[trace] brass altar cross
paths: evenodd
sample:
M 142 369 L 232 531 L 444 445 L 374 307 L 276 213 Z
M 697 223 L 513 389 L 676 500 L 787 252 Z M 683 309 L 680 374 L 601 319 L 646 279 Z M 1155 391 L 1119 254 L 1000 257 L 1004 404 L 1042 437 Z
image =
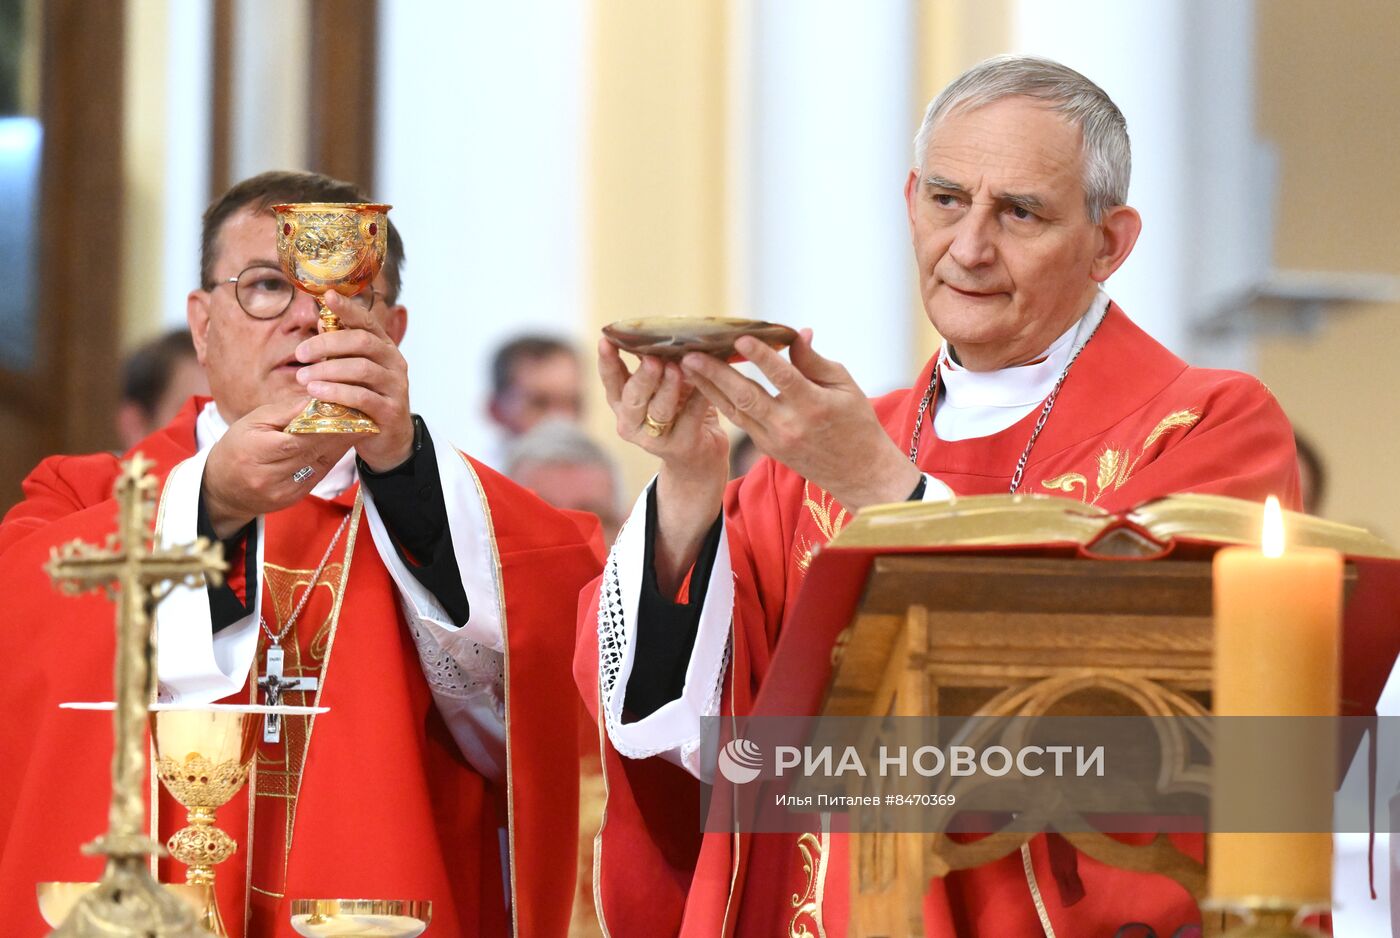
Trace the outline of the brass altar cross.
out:
M 218 584 L 226 568 L 221 545 L 201 538 L 192 545 L 168 548 L 150 547 L 150 530 L 157 480 L 146 472 L 155 465 L 138 453 L 125 463 L 113 489 L 118 506 L 117 528 L 101 547 L 76 540 L 53 549 L 45 569 L 58 588 L 71 595 L 98 588 L 117 604 L 113 780 L 108 832 L 83 850 L 108 856 L 101 883 L 77 904 L 53 936 L 107 935 L 206 938 L 187 906 L 161 888 L 151 875 L 147 858 L 160 849 L 146 834 L 144 787 L 147 759 L 145 722 L 154 684 L 151 612 L 175 585 L 203 586 L 205 579 Z

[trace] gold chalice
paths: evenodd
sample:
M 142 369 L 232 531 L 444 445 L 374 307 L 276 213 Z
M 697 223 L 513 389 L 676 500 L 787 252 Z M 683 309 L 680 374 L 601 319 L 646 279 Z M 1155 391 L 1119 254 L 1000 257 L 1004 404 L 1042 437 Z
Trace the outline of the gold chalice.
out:
M 80 899 L 98 886 L 98 882 L 42 882 L 37 884 L 36 892 L 40 913 L 47 925 L 56 928 L 62 924 Z M 197 916 L 203 916 L 206 908 L 206 893 L 205 888 L 186 884 L 162 884 L 163 890 L 187 904 Z
M 389 205 L 360 203 L 294 203 L 273 205 L 277 221 L 277 249 L 282 270 L 303 290 L 315 296 L 319 308 L 322 331 L 330 332 L 341 329 L 339 318 L 326 307 L 324 296 L 329 289 L 350 297 L 370 288 L 386 257 Z M 288 433 L 376 433 L 380 428 L 361 411 L 342 405 L 312 399 L 303 413 L 285 428 Z
M 256 750 L 259 730 L 263 718 L 256 707 L 209 707 L 195 708 L 159 708 L 149 713 L 156 754 L 156 773 L 168 792 L 187 809 L 188 825 L 175 833 L 166 844 L 172 856 L 186 866 L 186 884 L 205 890 L 208 900 L 199 924 L 218 938 L 227 938 L 214 895 L 214 866 L 228 859 L 238 848 L 235 840 L 214 824 L 216 810 L 226 804 L 245 785 Z
M 298 935 L 320 938 L 415 938 L 424 932 L 431 920 L 431 901 L 343 899 L 299 899 L 292 902 L 290 923 Z

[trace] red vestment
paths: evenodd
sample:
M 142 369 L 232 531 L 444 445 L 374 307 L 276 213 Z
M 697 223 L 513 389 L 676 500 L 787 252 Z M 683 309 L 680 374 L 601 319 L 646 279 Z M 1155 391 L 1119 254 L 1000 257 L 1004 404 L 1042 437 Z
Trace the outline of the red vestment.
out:
M 1277 403 L 1256 378 L 1233 372 L 1190 368 L 1111 306 L 1098 331 L 1076 360 L 1028 460 L 1020 492 L 1076 498 L 1118 512 L 1171 492 L 1211 493 L 1258 500 L 1276 493 L 1287 507 L 1298 505 L 1298 474 L 1291 427 Z M 601 916 L 613 938 L 678 934 L 703 938 L 731 934 L 746 938 L 784 934 L 845 935 L 848 883 L 845 838 L 775 834 L 698 834 L 698 781 L 665 760 L 624 758 L 601 733 L 609 800 L 595 864 Z M 722 713 L 749 714 L 800 589 L 813 549 L 833 538 L 849 515 L 832 497 L 766 457 L 727 491 L 723 510 L 735 585 L 729 671 L 724 677 Z M 1187 892 L 1164 877 L 1123 872 L 1079 855 L 1078 872 L 1086 894 L 1071 905 L 1061 904 L 1043 836 L 1031 842 L 1036 872 L 1051 921 L 1060 935 L 1108 935 L 1127 922 L 1145 922 L 1165 936 L 1199 917 Z M 940 938 L 1002 938 L 1043 933 L 1018 853 L 932 883 L 925 904 L 926 934 Z M 951 442 L 937 439 L 931 412 L 923 423 L 918 465 L 961 495 L 1004 493 L 1040 414 L 1039 406 L 1016 424 L 990 436 Z M 918 407 L 934 366 L 931 359 L 912 388 L 873 401 L 881 423 L 902 449 L 909 445 Z M 598 703 L 597 587 L 582 612 L 575 674 L 596 717 Z M 1178 841 L 1200 856 L 1201 837 Z
M 232 935 L 245 935 L 245 911 L 254 910 L 250 937 L 292 936 L 286 908 L 292 898 L 431 899 L 434 930 L 442 934 L 511 935 L 505 897 L 509 891 L 516 935 L 565 935 L 575 886 L 577 735 L 568 674 L 577 589 L 598 571 L 601 547 L 596 528 L 551 507 L 489 469 L 468 460 L 486 506 L 503 599 L 507 783 L 493 786 L 467 763 L 436 708 L 393 583 L 363 520 L 348 558 L 349 528 L 297 625 L 296 643 L 287 638 L 288 673 L 308 654 L 321 665 L 323 716 L 284 725 L 285 748 L 304 742 L 305 770 L 283 779 L 296 797 L 295 809 L 250 823 L 247 788 L 218 813 L 218 824 L 240 842 L 239 853 L 216 869 L 221 908 Z M 33 891 L 36 880 L 96 881 L 102 861 L 80 855 L 79 847 L 105 830 L 110 785 L 111 715 L 58 710 L 60 701 L 112 699 L 114 606 L 99 594 L 60 598 L 42 569 L 52 547 L 77 537 L 99 544 L 115 526 L 116 457 L 102 454 L 46 459 L 25 481 L 25 499 L 0 524 L 0 593 L 7 597 L 0 656 L 6 663 L 0 705 L 7 718 L 0 732 L 0 902 L 13 935 L 43 934 Z M 285 619 L 291 595 L 299 596 L 356 496 L 354 487 L 333 501 L 310 497 L 264 520 L 264 608 Z M 162 480 L 178 462 L 194 454 L 197 402 L 136 448 L 155 461 Z M 184 824 L 184 810 L 162 791 L 157 805 L 161 840 Z M 249 838 L 257 866 L 267 867 L 281 897 L 248 890 Z M 179 864 L 162 861 L 162 879 L 183 878 Z M 510 869 L 501 871 L 501 828 L 509 841 Z M 263 744 L 264 783 L 277 775 Z M 283 825 L 284 843 L 267 829 Z

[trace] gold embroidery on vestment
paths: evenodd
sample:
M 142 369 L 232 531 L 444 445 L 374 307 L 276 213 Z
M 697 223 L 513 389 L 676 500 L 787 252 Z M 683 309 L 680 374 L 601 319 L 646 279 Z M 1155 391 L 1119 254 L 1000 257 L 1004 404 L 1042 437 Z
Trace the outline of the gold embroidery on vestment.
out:
M 825 934 L 818 895 L 823 878 L 821 874 L 825 855 L 823 838 L 814 833 L 804 833 L 798 839 L 797 844 L 805 880 L 802 892 L 792 894 L 791 904 L 795 911 L 788 927 L 788 938 L 824 938 Z
M 812 495 L 813 488 L 809 482 L 804 481 L 804 495 L 803 504 L 822 536 L 818 542 L 799 534 L 794 543 L 793 558 L 800 574 L 805 575 L 811 563 L 816 548 L 834 538 L 845 526 L 849 520 L 849 515 L 845 508 L 840 506 L 832 496 L 818 487 L 816 497 Z
M 1087 480 L 1084 475 L 1074 472 L 1068 472 L 1044 481 L 1040 484 L 1047 489 L 1062 491 L 1073 495 L 1075 486 L 1081 487 L 1087 494 Z
M 1157 441 L 1161 436 L 1174 429 L 1180 428 L 1184 429 L 1196 425 L 1201 415 L 1190 409 L 1174 411 L 1163 419 L 1148 436 L 1144 442 L 1143 449 L 1147 448 Z
M 249 805 L 246 873 L 245 922 L 251 918 L 251 892 L 283 899 L 283 894 L 258 887 L 252 881 L 254 866 L 254 837 L 257 799 L 265 797 L 286 802 L 282 880 L 285 885 L 294 835 L 296 813 L 305 764 L 315 724 L 315 714 L 301 717 L 283 716 L 282 758 L 269 757 L 260 749 L 254 762 Z M 331 609 L 314 637 L 309 653 L 313 665 L 309 667 L 302 664 L 297 621 L 284 639 L 285 672 L 293 677 L 315 672 L 320 677 L 310 706 L 319 706 L 327 683 L 329 664 L 352 563 L 363 507 L 362 495 L 357 493 L 350 513 L 349 530 L 341 562 L 327 565 L 320 580 L 311 588 L 327 587 L 331 598 Z M 263 560 L 263 575 L 280 629 L 295 607 L 294 597 L 297 587 L 306 588 L 314 571 L 283 567 Z M 249 688 L 250 702 L 256 703 L 258 655 L 255 651 Z
M 1144 439 L 1135 457 L 1130 456 L 1131 447 L 1107 445 L 1095 456 L 1095 491 L 1090 498 L 1086 475 L 1076 472 L 1067 472 L 1041 481 L 1041 488 L 1074 495 L 1077 487 L 1081 502 L 1095 504 L 1107 493 L 1118 490 L 1127 483 L 1150 448 L 1164 436 L 1174 431 L 1188 429 L 1200 421 L 1202 415 L 1191 408 L 1171 412 L 1162 419 Z

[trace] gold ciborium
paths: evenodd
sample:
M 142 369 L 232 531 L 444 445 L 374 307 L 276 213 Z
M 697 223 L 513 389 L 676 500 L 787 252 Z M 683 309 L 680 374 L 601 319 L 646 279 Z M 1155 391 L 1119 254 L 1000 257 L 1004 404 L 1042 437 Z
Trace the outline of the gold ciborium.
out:
M 99 886 L 98 882 L 42 882 L 37 884 L 36 895 L 41 915 L 48 926 L 56 928 L 64 922 L 75 905 L 87 894 Z M 183 902 L 198 916 L 203 916 L 206 905 L 206 892 L 204 888 L 185 884 L 162 884 L 163 889 Z
M 277 251 L 283 271 L 303 290 L 315 296 L 319 308 L 322 331 L 331 332 L 341 329 L 339 318 L 326 307 L 324 296 L 328 290 L 351 296 L 370 288 L 386 257 L 389 205 L 362 203 L 293 203 L 272 206 L 277 218 Z M 288 433 L 378 433 L 378 426 L 361 411 L 342 405 L 313 399 L 301 415 L 285 428 Z
M 162 708 L 151 711 L 150 718 L 156 753 L 156 773 L 168 792 L 187 809 L 188 825 L 174 834 L 166 844 L 172 856 L 186 866 L 186 884 L 205 891 L 207 901 L 199 924 L 218 938 L 227 938 L 214 894 L 214 866 L 228 859 L 238 848 L 235 840 L 214 824 L 216 810 L 226 804 L 245 785 L 256 750 L 263 708 L 210 706 L 202 708 Z
M 317 938 L 415 938 L 424 932 L 431 920 L 431 901 L 344 899 L 299 899 L 292 902 L 290 923 L 297 934 Z

